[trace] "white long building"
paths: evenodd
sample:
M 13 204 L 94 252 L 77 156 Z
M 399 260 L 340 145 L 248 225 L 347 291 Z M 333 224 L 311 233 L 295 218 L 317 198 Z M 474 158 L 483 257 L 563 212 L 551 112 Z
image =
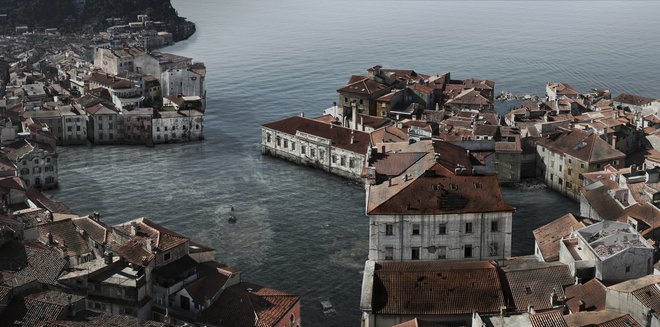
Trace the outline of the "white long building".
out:
M 367 153 L 370 146 L 370 138 L 368 133 L 350 129 L 312 119 L 296 116 L 262 125 L 262 153 L 286 159 L 304 165 L 314 166 L 334 174 L 361 181 L 362 172 L 365 165 Z

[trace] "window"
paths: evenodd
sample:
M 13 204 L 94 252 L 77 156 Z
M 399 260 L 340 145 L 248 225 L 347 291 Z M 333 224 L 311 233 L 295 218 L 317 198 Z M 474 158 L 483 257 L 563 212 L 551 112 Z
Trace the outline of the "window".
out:
M 36 177 L 35 180 L 35 186 L 40 186 L 41 184 L 41 179 L 38 177 Z
M 420 225 L 418 224 L 413 224 L 412 227 L 412 235 L 420 235 Z
M 451 183 L 450 185 L 450 189 L 453 190 L 458 190 L 458 184 Z
M 319 158 L 320 160 L 324 160 L 325 152 L 323 149 L 320 149 L 319 152 Z
M 527 295 L 531 295 L 532 294 L 532 290 L 531 287 L 525 287 L 525 291 Z
M 111 132 L 109 135 L 109 139 L 112 140 L 113 140 L 114 136 Z
M 468 244 L 464 246 L 464 258 L 472 258 L 472 245 Z
M 446 223 L 442 223 L 438 225 L 438 234 L 441 235 L 446 235 Z
M 498 254 L 498 243 L 496 242 L 494 242 L 490 244 L 489 249 L 489 255 L 492 256 L 497 256 Z
M 37 167 L 33 168 L 33 173 L 41 173 L 41 169 L 40 167 Z
M 385 247 L 385 260 L 393 260 L 393 247 Z
M 559 172 L 562 172 L 563 166 L 561 165 L 559 165 Z
M 469 222 L 465 223 L 465 233 L 472 233 L 473 231 L 472 226 L 473 228 L 472 222 Z
M 336 164 L 337 160 L 337 156 L 336 155 L 332 155 L 332 163 L 335 164 Z
M 311 147 L 310 152 L 311 157 L 315 157 L 315 150 L 316 149 L 312 148 Z
M 34 159 L 34 163 L 37 164 L 41 163 L 40 162 L 39 159 Z
M 47 184 L 51 184 L 55 182 L 55 181 L 54 177 L 49 176 L 48 178 L 47 176 L 45 180 Z
M 46 166 L 44 169 L 45 172 L 50 172 L 54 171 L 54 167 L 52 166 Z
M 572 183 L 571 182 L 568 182 L 567 181 L 566 186 L 568 189 L 572 189 Z
M 267 143 L 270 143 L 271 141 L 271 134 L 269 133 L 266 134 Z
M 276 142 L 277 146 L 281 146 L 281 139 L 278 135 L 278 137 L 276 137 Z
M 626 270 L 625 268 L 626 273 L 629 273 L 631 268 L 630 266 L 626 266 Z
M 581 163 L 580 166 L 583 170 L 584 168 L 584 163 Z
M 295 151 L 296 142 L 295 144 L 295 142 L 291 142 L 291 150 Z
M 348 102 L 348 98 L 346 96 L 344 99 L 344 102 Z
M 438 254 L 438 259 L 446 259 L 447 257 L 447 247 L 445 246 L 440 246 L 437 248 Z
M 340 160 L 340 164 L 341 166 L 345 166 L 346 157 L 345 156 L 341 156 Z
M 491 232 L 497 232 L 498 230 L 498 221 L 491 221 Z
M 284 148 L 288 148 L 288 140 L 286 139 L 285 138 L 283 144 L 284 142 Z
M 46 160 L 47 163 L 50 163 L 51 162 L 51 158 L 49 157 L 47 157 Z
M 159 132 L 160 132 L 160 127 L 156 127 L 156 131 Z
M 164 256 L 164 260 L 166 261 L 170 259 L 171 257 L 171 253 L 167 252 L 169 253 L 165 253 Z
M 419 260 L 420 258 L 420 248 L 418 247 L 412 247 L 411 250 L 411 260 Z
M 30 173 L 29 169 L 27 168 L 23 168 L 23 170 L 22 168 L 20 172 L 21 174 L 22 175 L 29 175 Z
M 303 155 L 306 154 L 306 147 L 307 146 L 303 145 L 301 147 L 301 152 Z
M 570 176 L 572 174 L 572 170 L 573 169 L 569 168 L 567 170 L 568 175 Z
M 98 124 L 98 129 L 101 130 L 103 129 L 103 124 L 101 123 Z
M 72 132 L 72 126 L 68 126 L 67 129 L 68 132 Z
M 391 224 L 386 224 L 386 233 L 385 231 L 386 236 L 390 236 L 393 235 L 393 225 Z
M 559 185 L 562 186 L 563 184 L 563 180 L 564 179 L 560 178 L 557 180 L 559 181 Z
M 476 189 L 482 189 L 482 184 L 480 183 L 474 183 L 475 190 Z

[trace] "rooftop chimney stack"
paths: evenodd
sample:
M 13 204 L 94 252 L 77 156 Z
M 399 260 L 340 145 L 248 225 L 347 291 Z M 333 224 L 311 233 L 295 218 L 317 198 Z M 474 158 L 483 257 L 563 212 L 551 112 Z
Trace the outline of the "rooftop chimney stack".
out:
M 352 112 L 351 121 L 352 127 L 350 128 L 354 130 L 357 129 L 357 106 L 355 102 L 353 102 L 352 105 Z
M 131 222 L 130 230 L 131 234 L 131 236 L 136 236 L 137 234 L 137 223 L 134 221 L 135 222 Z

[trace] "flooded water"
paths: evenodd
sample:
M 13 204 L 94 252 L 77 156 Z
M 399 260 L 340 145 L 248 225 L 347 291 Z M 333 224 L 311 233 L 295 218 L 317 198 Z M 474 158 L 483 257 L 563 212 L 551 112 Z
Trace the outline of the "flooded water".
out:
M 259 155 L 260 124 L 304 111 L 308 117 L 319 114 L 337 98 L 336 90 L 353 74 L 361 74 L 375 64 L 433 74 L 451 70 L 453 78 L 486 78 L 495 80 L 497 91 L 506 90 L 519 94 L 543 94 L 546 81 L 564 81 L 584 91 L 592 87 L 611 87 L 615 93 L 625 91 L 659 97 L 660 84 L 656 84 L 660 50 L 660 22 L 655 18 L 660 2 L 645 2 L 437 1 L 331 1 L 175 0 L 173 4 L 182 15 L 197 23 L 198 31 L 193 37 L 166 50 L 206 62 L 208 101 L 204 143 L 158 146 L 154 148 L 121 146 L 60 148 L 60 189 L 50 193 L 82 214 L 98 210 L 108 224 L 144 216 L 217 249 L 217 260 L 242 269 L 245 279 L 302 295 L 302 319 L 305 326 L 355 326 L 359 324 L 359 299 L 363 265 L 368 253 L 368 220 L 364 215 L 364 188 L 326 173 Z M 508 189 L 503 189 L 507 201 L 519 208 L 514 216 L 513 253 L 518 256 L 534 252 L 531 230 L 568 212 L 577 212 L 578 206 L 561 196 L 543 189 Z M 320 311 L 320 298 L 330 299 L 339 313 L 334 320 L 325 320 Z M 236 209 L 237 224 L 227 222 L 230 205 Z

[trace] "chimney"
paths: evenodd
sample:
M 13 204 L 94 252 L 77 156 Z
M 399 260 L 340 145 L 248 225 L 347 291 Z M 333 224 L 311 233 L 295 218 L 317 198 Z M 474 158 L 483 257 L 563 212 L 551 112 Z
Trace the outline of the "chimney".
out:
M 586 310 L 586 305 L 584 301 L 582 300 L 580 300 L 578 304 L 578 312 L 582 312 Z
M 351 130 L 351 133 L 350 144 L 354 144 L 354 130 Z
M 337 102 L 333 102 L 332 106 L 333 108 L 334 113 L 333 117 L 337 117 L 338 115 L 338 109 Z
M 352 122 L 351 120 L 352 125 L 351 129 L 357 129 L 357 106 L 355 102 L 353 102 L 352 105 Z
M 52 245 L 54 242 L 54 241 L 52 233 L 48 232 L 47 235 L 47 237 L 48 245 Z
M 130 230 L 131 236 L 135 236 L 137 235 L 137 231 L 138 227 L 137 226 L 137 222 L 133 221 L 134 222 L 131 222 Z
M 435 111 L 439 111 L 440 110 L 439 103 L 436 103 L 435 107 Z
M 575 279 L 575 285 L 577 285 L 581 284 L 581 278 L 580 278 L 576 276 Z M 571 233 L 572 234 L 573 232 L 573 227 Z
M 616 135 L 612 135 L 612 148 L 616 150 L 617 138 L 617 136 Z
M 551 306 L 554 307 L 559 305 L 558 294 L 557 296 L 556 290 L 557 289 L 553 288 L 551 294 Z
M 109 265 L 113 263 L 113 256 L 114 256 L 112 252 L 106 252 L 106 254 L 104 258 L 105 264 L 107 264 Z
M 532 305 L 528 305 L 527 312 L 530 314 L 534 314 L 536 313 L 534 307 Z
M 300 112 L 300 117 L 304 117 L 304 112 Z
M 365 131 L 364 121 L 363 116 L 360 116 L 360 120 L 361 128 L 362 131 Z

